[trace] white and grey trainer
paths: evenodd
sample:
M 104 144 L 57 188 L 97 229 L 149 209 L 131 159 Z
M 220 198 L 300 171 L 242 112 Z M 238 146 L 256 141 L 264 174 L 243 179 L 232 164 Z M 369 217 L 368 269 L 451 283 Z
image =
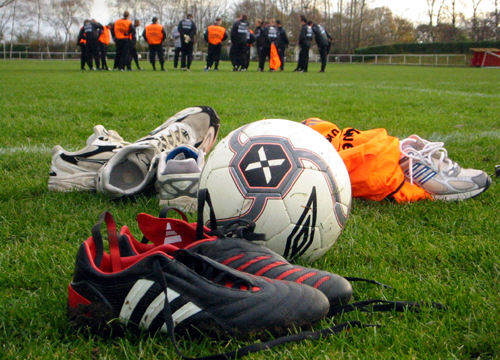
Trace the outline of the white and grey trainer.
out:
M 160 206 L 172 206 L 177 208 L 184 212 L 193 212 L 197 211 L 197 198 L 200 175 L 204 165 L 205 153 L 201 150 L 189 145 L 178 147 L 168 152 L 163 152 L 160 156 L 157 172 L 157 178 L 155 184 Z
M 409 137 L 400 141 L 400 148 L 402 153 L 402 157 L 399 162 L 405 174 L 406 180 L 416 184 L 428 192 L 436 200 L 461 200 L 477 196 L 487 190 L 491 183 L 491 179 L 484 171 L 472 169 L 465 169 L 460 166 L 449 158 L 447 151 L 444 147 L 444 143 L 440 142 L 433 142 L 423 139 L 416 135 L 412 135 Z

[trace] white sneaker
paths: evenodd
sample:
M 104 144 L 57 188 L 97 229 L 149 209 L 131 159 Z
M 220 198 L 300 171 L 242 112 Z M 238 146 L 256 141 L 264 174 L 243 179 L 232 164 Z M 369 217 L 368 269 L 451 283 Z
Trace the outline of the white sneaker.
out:
M 184 144 L 194 145 L 196 139 L 194 130 L 187 124 L 178 122 L 162 129 L 156 129 L 147 136 L 142 138 L 118 151 L 116 155 L 102 167 L 98 171 L 96 177 L 96 190 L 107 194 L 111 196 L 118 197 L 126 195 L 135 195 L 147 189 L 154 182 L 159 157 L 162 152 L 170 150 Z
M 152 131 L 151 135 L 166 128 L 175 123 L 184 123 L 189 125 L 195 132 L 195 141 L 194 146 L 198 149 L 202 149 L 206 155 L 210 151 L 217 137 L 220 125 L 220 120 L 215 110 L 208 106 L 198 106 L 184 109 L 166 120 L 164 124 Z
M 200 175 L 204 165 L 205 153 L 200 149 L 188 145 L 178 147 L 168 152 L 163 152 L 160 156 L 157 172 L 156 188 L 159 198 L 159 204 L 162 206 L 173 206 L 184 212 L 193 212 L 197 211 L 197 197 Z
M 94 133 L 88 138 L 86 147 L 79 151 L 71 152 L 64 150 L 61 146 L 57 145 L 52 149 L 52 159 L 48 185 L 48 190 L 61 192 L 72 191 L 80 191 L 95 190 L 95 176 L 98 170 L 115 155 L 118 150 L 129 144 L 123 140 L 121 136 L 114 130 L 107 130 L 101 125 L 94 126 Z
M 399 163 L 405 174 L 406 180 L 416 184 L 431 194 L 434 199 L 439 200 L 461 200 L 477 196 L 488 189 L 491 183 L 491 179 L 484 171 L 472 169 L 463 169 L 455 162 L 448 158 L 448 155 L 443 142 L 431 142 L 421 138 L 416 135 L 412 135 L 406 139 L 400 141 L 400 148 L 403 155 Z

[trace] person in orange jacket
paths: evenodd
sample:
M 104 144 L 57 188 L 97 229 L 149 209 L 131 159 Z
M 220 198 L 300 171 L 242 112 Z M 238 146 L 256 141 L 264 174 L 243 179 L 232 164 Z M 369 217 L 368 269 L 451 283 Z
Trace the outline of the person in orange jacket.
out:
M 350 176 L 353 197 L 377 201 L 392 199 L 399 203 L 410 202 L 428 199 L 433 200 L 461 200 L 477 196 L 488 189 L 491 183 L 491 178 L 483 171 L 479 170 L 462 168 L 448 157 L 444 144 L 440 142 L 431 142 L 414 135 L 402 140 L 389 135 L 385 129 L 375 129 L 364 131 L 352 128 L 341 129 L 335 124 L 316 118 L 309 118 L 301 123 L 321 133 L 334 147 L 342 158 Z
M 146 26 L 144 30 L 142 35 L 144 39 L 145 39 L 149 46 L 149 58 L 154 70 L 156 70 L 156 55 L 157 53 L 161 67 L 161 71 L 165 71 L 164 66 L 164 56 L 162 44 L 166 37 L 166 33 L 163 26 L 160 24 L 158 24 L 158 18 L 153 16 L 152 20 L 152 24 Z
M 103 25 L 103 29 L 100 32 L 100 34 L 98 40 L 98 44 L 101 63 L 101 69 L 104 70 L 110 70 L 107 64 L 107 51 L 111 38 L 111 32 L 110 28 L 114 25 L 111 23 L 106 26 L 107 25 Z
M 126 67 L 128 71 L 131 70 L 130 53 L 130 35 L 135 36 L 135 29 L 133 25 L 131 20 L 128 19 L 130 15 L 129 11 L 125 11 L 122 18 L 114 22 L 112 34 L 116 44 L 115 68 L 119 69 L 120 71 L 124 71 Z
M 216 18 L 213 24 L 207 27 L 204 33 L 204 38 L 207 43 L 208 41 L 208 51 L 206 65 L 203 71 L 209 71 L 214 64 L 214 71 L 218 71 L 218 67 L 221 55 L 222 46 L 222 42 L 226 40 L 228 36 L 225 28 L 221 26 L 222 20 L 221 18 Z

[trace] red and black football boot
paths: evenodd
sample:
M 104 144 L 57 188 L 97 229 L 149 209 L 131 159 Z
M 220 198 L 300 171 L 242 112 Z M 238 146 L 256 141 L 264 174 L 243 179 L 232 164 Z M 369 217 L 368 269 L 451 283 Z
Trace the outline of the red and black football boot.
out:
M 92 323 L 103 326 L 115 320 L 127 325 L 132 325 L 146 330 L 168 332 L 172 338 L 174 332 L 183 332 L 194 328 L 203 332 L 215 332 L 219 335 L 227 335 L 245 337 L 252 334 L 283 334 L 289 329 L 309 325 L 321 319 L 327 314 L 329 307 L 328 299 L 319 291 L 301 284 L 271 280 L 247 274 L 230 268 L 204 256 L 184 249 L 171 252 L 170 245 L 160 245 L 140 254 L 127 257 L 120 256 L 116 226 L 111 215 L 106 212 L 101 215 L 98 222 L 92 229 L 92 236 L 83 243 L 78 251 L 73 279 L 69 285 L 68 315 L 77 324 L 87 325 Z M 107 226 L 110 254 L 104 251 L 100 227 L 104 221 Z M 190 225 L 185 227 L 194 231 Z
M 159 246 L 168 246 L 172 252 L 178 249 L 187 249 L 194 253 L 205 256 L 234 269 L 258 276 L 279 280 L 284 280 L 304 284 L 319 290 L 325 294 L 329 301 L 332 310 L 338 307 L 349 303 L 353 291 L 350 282 L 344 277 L 328 272 L 291 264 L 282 257 L 265 247 L 250 240 L 263 240 L 264 235 L 253 233 L 254 223 L 243 221 L 236 222 L 232 227 L 217 231 L 213 222 L 215 218 L 209 196 L 205 189 L 201 189 L 199 193 L 198 223 L 189 224 L 185 215 L 181 211 L 175 210 L 182 215 L 182 220 L 166 218 L 166 213 L 169 209 L 163 210 L 159 218 L 142 213 L 137 218 L 139 227 L 144 236 L 143 242 L 151 241 L 147 244 L 137 241 L 126 227 L 122 228 L 120 240 L 120 251 L 123 257 L 145 253 Z M 203 209 L 205 201 L 210 207 L 211 229 L 203 226 Z

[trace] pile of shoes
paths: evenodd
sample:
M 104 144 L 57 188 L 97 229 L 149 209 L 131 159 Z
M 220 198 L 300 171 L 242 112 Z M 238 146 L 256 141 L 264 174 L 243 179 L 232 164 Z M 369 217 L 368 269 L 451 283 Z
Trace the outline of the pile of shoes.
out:
M 126 142 L 115 130 L 107 130 L 101 125 L 94 126 L 94 133 L 88 138 L 86 147 L 77 152 L 68 152 L 58 145 L 52 149 L 52 160 L 48 186 L 50 191 L 77 191 L 94 190 L 115 197 L 136 195 L 154 186 L 160 199 L 160 205 L 169 205 L 178 207 L 187 212 L 194 211 L 200 174 L 204 164 L 205 155 L 210 151 L 218 135 L 220 120 L 215 110 L 207 106 L 200 106 L 184 109 L 167 120 L 162 125 L 133 143 Z

